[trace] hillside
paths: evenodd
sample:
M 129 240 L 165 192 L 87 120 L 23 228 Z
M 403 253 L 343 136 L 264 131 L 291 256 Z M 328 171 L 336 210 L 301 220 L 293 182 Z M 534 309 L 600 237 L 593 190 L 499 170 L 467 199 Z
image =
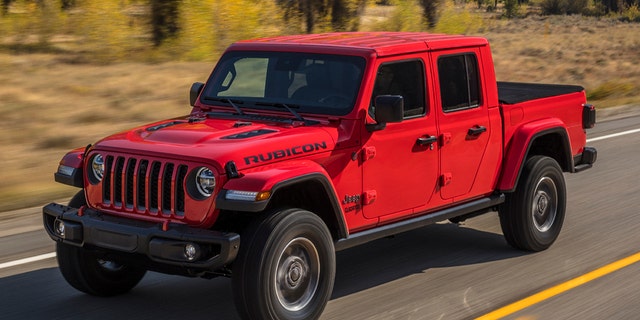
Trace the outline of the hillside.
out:
M 78 63 L 64 53 L 11 54 L 0 53 L 0 159 L 0 211 L 27 206 L 39 205 L 51 199 L 66 198 L 77 190 L 53 182 L 53 174 L 61 157 L 71 148 L 85 146 L 108 134 L 143 123 L 186 114 L 188 110 L 188 91 L 192 82 L 205 80 L 213 66 L 212 62 L 169 62 L 153 64 L 128 62 L 101 64 Z M 506 20 L 494 18 L 486 19 L 469 34 L 487 37 L 492 45 L 499 80 L 512 81 L 578 84 L 586 88 L 593 103 L 601 107 L 629 104 L 640 104 L 639 84 L 640 80 L 640 24 L 621 23 L 616 20 L 566 16 L 543 17 L 534 15 L 523 19 Z

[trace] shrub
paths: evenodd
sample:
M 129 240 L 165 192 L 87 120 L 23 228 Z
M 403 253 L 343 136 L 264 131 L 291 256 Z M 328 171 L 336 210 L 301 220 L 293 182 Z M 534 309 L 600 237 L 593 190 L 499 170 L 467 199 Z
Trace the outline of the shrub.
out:
M 452 34 L 464 34 L 477 33 L 485 27 L 484 21 L 481 15 L 473 12 L 469 7 L 474 5 L 469 3 L 466 7 L 462 7 L 455 5 L 453 1 L 444 1 L 439 21 L 433 29 L 434 32 Z
M 395 6 L 389 18 L 377 23 L 373 27 L 373 31 L 422 31 L 426 29 L 422 14 L 423 12 L 420 6 L 416 0 L 394 0 L 396 1 L 391 1 Z
M 609 97 L 614 96 L 625 96 L 631 93 L 637 89 L 634 84 L 630 83 L 626 83 L 615 81 L 608 81 L 593 89 L 588 91 L 587 98 L 589 100 L 602 100 Z
M 518 0 L 504 0 L 504 16 L 507 18 L 513 18 L 517 16 L 518 14 L 519 5 Z
M 224 1 L 210 0 L 186 0 L 181 2 L 178 18 L 179 29 L 175 37 L 166 39 L 153 53 L 150 60 L 171 60 L 204 61 L 213 59 L 218 55 L 231 43 L 237 40 L 275 35 L 283 32 L 281 15 L 273 1 L 265 1 L 259 5 L 253 0 Z
M 640 9 L 638 5 L 638 3 L 636 3 L 632 5 L 623 10 L 620 20 L 628 22 L 640 22 Z
M 543 14 L 550 15 L 557 15 L 562 13 L 561 4 L 564 0 L 543 0 L 540 4 L 542 11 Z
M 589 0 L 541 0 L 540 5 L 543 14 L 550 15 L 573 14 L 580 14 L 584 13 L 587 9 L 589 4 Z
M 601 17 L 606 15 L 607 11 L 606 7 L 603 3 L 596 1 L 595 2 L 592 6 L 587 7 L 583 9 L 582 14 L 586 16 Z

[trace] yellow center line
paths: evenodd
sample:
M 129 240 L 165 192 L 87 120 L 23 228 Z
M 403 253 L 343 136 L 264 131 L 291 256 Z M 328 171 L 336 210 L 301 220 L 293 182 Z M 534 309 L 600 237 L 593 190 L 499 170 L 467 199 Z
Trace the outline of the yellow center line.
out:
M 481 320 L 498 319 L 507 316 L 562 293 L 601 277 L 640 261 L 640 252 L 639 252 L 630 256 L 617 261 L 565 282 L 508 305 L 479 317 L 475 320 Z

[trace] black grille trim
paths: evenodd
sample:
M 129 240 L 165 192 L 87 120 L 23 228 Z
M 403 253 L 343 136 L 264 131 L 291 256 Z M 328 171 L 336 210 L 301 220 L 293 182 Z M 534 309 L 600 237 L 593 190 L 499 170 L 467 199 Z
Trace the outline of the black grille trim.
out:
M 125 200 L 125 204 L 127 208 L 133 208 L 134 203 L 133 198 L 134 200 L 134 194 L 135 172 L 135 168 L 138 161 L 134 158 L 130 158 L 127 163 L 126 172 L 126 179 Z
M 107 204 L 107 205 L 112 203 L 111 194 L 112 178 L 113 180 L 112 173 L 113 156 L 107 156 L 105 163 L 105 170 L 103 178 L 103 203 Z
M 154 161 L 152 165 L 151 174 L 149 178 L 149 204 L 150 202 L 149 208 L 152 213 L 157 213 L 159 210 L 159 185 L 161 162 Z
M 147 198 L 146 190 L 148 190 L 147 186 L 148 182 L 147 177 L 149 161 L 147 160 L 141 160 L 137 170 L 137 182 L 136 186 L 137 200 L 138 210 L 146 210 Z
M 185 180 L 187 176 L 188 171 L 188 167 L 185 165 L 180 165 L 178 168 L 176 178 L 175 199 L 175 214 L 180 216 L 184 216 L 185 210 Z
M 185 185 L 190 169 L 189 165 L 177 163 L 151 160 L 128 156 L 106 155 L 105 160 L 105 171 L 102 186 L 102 203 L 114 209 L 144 214 L 170 216 L 182 218 L 185 216 L 186 204 L 185 197 L 187 191 Z
M 124 162 L 124 158 L 119 156 L 116 160 L 114 170 L 114 182 L 113 197 L 113 201 L 116 206 L 122 206 L 123 200 L 123 179 L 124 171 L 123 173 Z

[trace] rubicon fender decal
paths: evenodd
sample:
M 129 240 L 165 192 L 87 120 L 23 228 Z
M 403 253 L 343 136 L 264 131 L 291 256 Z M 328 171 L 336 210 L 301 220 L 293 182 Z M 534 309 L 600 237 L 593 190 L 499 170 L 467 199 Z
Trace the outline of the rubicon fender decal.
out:
M 248 165 L 271 161 L 305 153 L 309 153 L 321 150 L 327 149 L 327 144 L 324 140 L 323 142 L 318 142 L 295 146 L 288 148 L 275 150 L 260 154 L 248 156 L 244 158 L 244 162 Z

